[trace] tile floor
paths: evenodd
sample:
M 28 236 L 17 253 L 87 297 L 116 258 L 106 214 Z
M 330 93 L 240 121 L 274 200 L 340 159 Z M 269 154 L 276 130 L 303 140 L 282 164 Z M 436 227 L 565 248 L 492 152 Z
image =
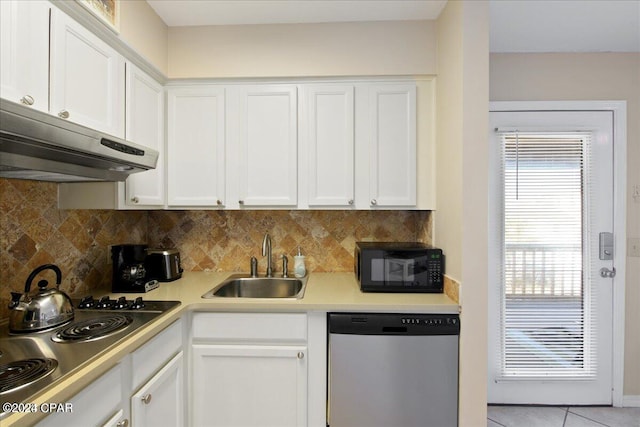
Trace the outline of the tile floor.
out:
M 488 405 L 487 427 L 612 427 L 640 427 L 640 408 L 585 407 L 555 407 L 533 406 L 514 406 Z

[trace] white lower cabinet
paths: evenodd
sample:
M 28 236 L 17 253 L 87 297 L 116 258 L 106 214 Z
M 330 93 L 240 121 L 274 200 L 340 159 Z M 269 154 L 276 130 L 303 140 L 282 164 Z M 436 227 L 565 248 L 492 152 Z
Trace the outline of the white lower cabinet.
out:
M 307 314 L 300 313 L 195 313 L 193 321 L 193 333 L 191 379 L 191 425 L 202 426 L 246 427 L 251 426 L 307 426 L 308 388 Z
M 131 397 L 131 413 L 132 425 L 138 427 L 159 427 L 163 426 L 172 427 L 179 427 L 184 425 L 183 372 L 183 354 L 181 351 Z
M 126 418 L 125 414 L 123 409 L 119 409 L 117 413 L 104 424 L 103 427 L 128 427 L 130 424 L 128 418 Z
M 73 411 L 51 408 L 62 411 L 51 414 L 38 423 L 38 427 L 67 427 L 71 426 L 94 427 L 146 427 L 179 427 L 185 425 L 184 373 L 183 358 L 183 320 L 178 320 L 132 353 L 126 356 L 114 367 L 64 404 L 68 403 Z
M 178 320 L 155 337 L 130 355 L 132 368 L 131 377 L 131 415 L 132 425 L 138 427 L 179 427 L 185 425 L 184 372 L 182 349 L 183 345 L 182 336 L 183 324 L 182 320 Z
M 202 426 L 306 426 L 306 393 L 307 385 L 306 346 L 254 345 L 193 345 L 193 352 L 193 398 L 194 411 L 193 418 L 193 425 Z
M 120 363 L 96 380 L 67 402 L 63 402 L 62 405 L 69 405 L 70 410 L 62 407 L 60 412 L 52 413 L 37 424 L 38 427 L 99 426 L 117 425 L 123 418 L 113 424 L 116 415 L 124 413 L 123 389 L 122 384 L 126 379 L 127 372 L 126 363 Z M 54 408 L 47 407 L 47 410 L 54 411 Z M 123 423 L 120 427 L 126 427 Z
M 153 427 L 208 426 L 240 427 L 293 426 L 326 427 L 326 312 L 294 313 L 218 313 L 199 312 L 193 314 L 190 332 L 191 344 L 188 349 L 184 347 L 187 323 L 184 319 L 178 320 L 124 358 L 115 366 L 68 401 L 74 410 L 52 414 L 40 421 L 37 426 Z

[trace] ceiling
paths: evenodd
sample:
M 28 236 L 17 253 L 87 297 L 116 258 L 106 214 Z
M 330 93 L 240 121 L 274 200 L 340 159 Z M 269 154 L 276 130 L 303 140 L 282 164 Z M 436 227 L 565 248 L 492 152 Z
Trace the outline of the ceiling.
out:
M 493 52 L 640 52 L 640 0 L 490 0 L 490 45 Z M 146 0 L 168 26 L 225 25 L 336 22 L 407 20 L 426 20 L 437 19 L 447 0 Z

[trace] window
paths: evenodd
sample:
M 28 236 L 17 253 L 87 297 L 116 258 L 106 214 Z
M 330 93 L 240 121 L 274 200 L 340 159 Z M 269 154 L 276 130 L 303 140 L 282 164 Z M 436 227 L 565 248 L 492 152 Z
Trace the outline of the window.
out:
M 502 303 L 502 350 L 501 375 L 503 379 L 589 377 L 594 375 L 595 357 L 592 351 L 591 302 L 588 281 L 583 272 L 590 270 L 585 263 L 590 263 L 583 230 L 588 229 L 589 177 L 589 157 L 590 138 L 588 133 L 530 133 L 506 132 L 501 134 L 502 148 L 503 205 L 502 234 L 502 269 L 501 274 L 504 297 Z

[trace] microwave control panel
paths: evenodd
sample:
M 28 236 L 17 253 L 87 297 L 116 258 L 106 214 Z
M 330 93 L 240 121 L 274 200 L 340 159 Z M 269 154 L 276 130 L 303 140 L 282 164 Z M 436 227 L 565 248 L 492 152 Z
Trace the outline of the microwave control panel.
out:
M 442 284 L 443 280 L 443 263 L 442 254 L 438 252 L 434 252 L 429 254 L 427 262 L 428 280 L 429 285 L 437 285 Z

